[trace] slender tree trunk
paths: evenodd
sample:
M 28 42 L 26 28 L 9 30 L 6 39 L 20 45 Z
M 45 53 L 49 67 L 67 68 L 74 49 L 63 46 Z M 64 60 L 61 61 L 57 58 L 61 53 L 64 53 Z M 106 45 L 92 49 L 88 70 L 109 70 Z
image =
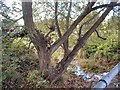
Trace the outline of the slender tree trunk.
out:
M 55 23 L 57 30 L 59 38 L 63 37 L 62 36 L 59 25 L 58 20 L 58 2 L 55 2 Z M 69 51 L 69 47 L 68 49 L 69 45 L 68 38 L 63 44 L 64 53 L 64 57 L 68 55 Z M 69 20 L 71 8 L 71 2 L 70 5 L 70 10 L 68 11 L 68 15 L 66 19 L 66 30 L 68 30 L 69 24 Z

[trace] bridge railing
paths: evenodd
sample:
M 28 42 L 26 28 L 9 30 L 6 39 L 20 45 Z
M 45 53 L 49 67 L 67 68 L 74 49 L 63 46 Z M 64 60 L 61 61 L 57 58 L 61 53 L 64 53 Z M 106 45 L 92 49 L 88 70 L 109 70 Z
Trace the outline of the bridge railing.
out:
M 98 90 L 99 87 L 100 89 L 101 90 L 105 88 L 110 84 L 112 79 L 119 73 L 120 69 L 120 62 L 105 76 L 104 75 L 100 81 L 99 79 L 99 81 L 93 88 L 93 90 Z

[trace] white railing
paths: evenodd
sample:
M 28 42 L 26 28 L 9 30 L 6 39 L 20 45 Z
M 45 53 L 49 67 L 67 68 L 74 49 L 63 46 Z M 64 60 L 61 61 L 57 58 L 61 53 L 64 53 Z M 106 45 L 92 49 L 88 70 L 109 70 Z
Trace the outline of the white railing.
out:
M 120 69 L 120 62 L 105 76 L 102 76 L 104 77 L 100 80 L 99 81 L 93 88 L 93 90 L 97 90 L 100 89 L 101 90 L 105 88 L 110 84 L 112 79 L 119 73 Z

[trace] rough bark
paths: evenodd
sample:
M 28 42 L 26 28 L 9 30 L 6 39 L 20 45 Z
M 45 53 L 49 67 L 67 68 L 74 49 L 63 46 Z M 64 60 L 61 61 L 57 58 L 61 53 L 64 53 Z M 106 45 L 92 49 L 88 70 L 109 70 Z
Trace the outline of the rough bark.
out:
M 45 73 L 46 74 L 45 76 L 51 72 L 51 55 L 49 51 L 48 45 L 48 41 L 44 36 L 44 35 L 41 31 L 36 29 L 33 21 L 32 10 L 32 2 L 22 2 L 23 16 L 25 27 L 29 34 L 29 36 L 35 47 L 37 51 L 39 58 L 40 72 L 41 74 Z

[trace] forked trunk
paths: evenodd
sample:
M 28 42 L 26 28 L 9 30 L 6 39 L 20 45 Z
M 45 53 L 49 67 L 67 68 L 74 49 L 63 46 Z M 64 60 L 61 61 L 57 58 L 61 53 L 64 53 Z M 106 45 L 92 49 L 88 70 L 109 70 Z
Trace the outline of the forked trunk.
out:
M 86 15 L 87 15 L 91 12 L 93 8 L 91 7 L 96 3 L 94 2 L 89 2 L 87 6 L 83 12 L 81 14 L 68 29 L 64 35 L 62 37 L 60 33 L 59 33 L 60 38 L 56 41 L 55 41 L 53 45 L 51 47 L 51 43 L 49 46 L 49 42 L 48 40 L 40 30 L 36 30 L 35 26 L 34 25 L 32 14 L 32 2 L 22 2 L 23 16 L 24 21 L 27 32 L 28 30 L 29 36 L 34 45 L 37 50 L 39 58 L 40 72 L 42 76 L 49 80 L 50 80 L 51 84 L 53 83 L 60 78 L 60 77 L 64 72 L 67 68 L 70 63 L 79 50 L 80 49 L 83 47 L 87 40 L 96 29 L 102 22 L 108 14 L 112 9 L 114 7 L 107 7 L 106 11 L 101 15 L 99 19 L 95 22 L 93 26 L 91 26 L 89 30 L 84 34 L 82 38 L 81 39 L 79 36 L 78 41 L 74 47 L 72 51 L 69 51 L 68 45 L 68 41 L 67 41 L 69 37 L 78 24 L 84 19 Z M 51 56 L 58 48 L 58 47 L 63 44 L 64 44 L 65 54 L 64 58 L 56 65 L 55 69 L 52 69 L 51 62 Z M 114 4 L 119 0 L 115 0 L 116 2 L 111 2 L 111 4 Z M 58 23 L 59 22 L 56 22 L 56 26 L 58 26 Z M 57 12 L 56 10 L 56 14 L 57 16 Z M 58 27 L 58 31 L 59 31 L 59 27 Z M 57 7 L 57 3 L 56 6 Z M 57 10 L 57 8 L 55 9 Z M 56 18 L 57 20 L 57 17 Z
M 80 42 L 79 40 L 77 44 L 72 51 L 65 57 L 60 61 L 62 62 L 59 62 L 55 69 L 52 73 L 51 77 L 50 78 L 51 84 L 52 84 L 58 80 L 66 70 L 69 65 L 79 50 L 79 49 L 83 47 L 85 43 L 84 44 L 84 40 L 80 40 Z

